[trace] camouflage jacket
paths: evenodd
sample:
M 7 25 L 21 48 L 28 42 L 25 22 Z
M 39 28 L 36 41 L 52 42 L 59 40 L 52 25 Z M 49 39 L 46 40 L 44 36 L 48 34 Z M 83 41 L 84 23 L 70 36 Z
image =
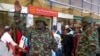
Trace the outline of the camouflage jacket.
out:
M 51 56 L 50 53 L 51 55 L 50 46 L 52 46 L 54 42 L 54 38 L 51 36 L 49 31 L 48 30 L 41 32 L 37 30 L 33 30 L 35 31 L 32 31 L 31 35 L 31 39 L 30 43 L 31 43 L 30 51 L 29 52 L 30 56 Z
M 21 21 L 18 25 L 17 23 L 17 26 L 21 31 L 24 35 L 25 36 L 29 39 L 30 47 L 29 52 L 29 56 L 51 56 L 51 48 L 52 46 L 54 50 L 55 48 L 56 50 L 57 46 L 56 42 L 53 36 L 51 35 L 49 30 L 47 28 L 44 32 L 43 30 L 42 32 L 36 29 L 28 28 L 25 29 L 25 28 L 22 22 Z
M 93 29 L 92 31 L 87 30 L 82 33 L 78 41 L 78 46 L 77 45 L 76 54 L 77 54 L 77 56 L 91 56 L 91 52 L 94 52 L 93 48 L 92 48 L 93 46 L 95 47 L 98 48 L 98 33 L 96 29 Z M 89 32 L 90 32 L 90 33 Z M 88 34 L 89 33 L 89 34 Z

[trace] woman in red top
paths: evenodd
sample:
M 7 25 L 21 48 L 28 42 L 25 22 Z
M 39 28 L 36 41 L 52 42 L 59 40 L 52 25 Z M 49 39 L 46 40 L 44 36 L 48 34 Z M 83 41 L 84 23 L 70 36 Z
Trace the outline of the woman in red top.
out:
M 75 33 L 74 31 L 73 42 L 73 47 L 72 52 L 72 56 L 76 56 L 76 52 L 77 44 L 80 34 L 80 31 L 78 27 L 77 27 L 74 29 Z

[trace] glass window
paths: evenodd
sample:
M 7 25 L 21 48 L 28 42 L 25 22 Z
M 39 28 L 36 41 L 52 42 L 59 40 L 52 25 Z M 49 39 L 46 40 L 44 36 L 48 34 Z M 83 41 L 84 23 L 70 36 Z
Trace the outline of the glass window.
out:
M 98 11 L 99 11 L 98 13 L 100 14 L 100 13 L 100 6 Z
M 8 18 L 8 14 L 7 13 L 9 12 L 5 11 L 0 11 L 0 24 L 4 26 L 8 24 L 9 22 Z
M 66 4 L 69 4 L 70 2 L 70 0 L 53 0 L 55 1 Z
M 87 10 L 90 10 L 91 6 L 91 4 L 86 2 L 83 2 L 83 8 Z
M 88 2 L 91 2 L 91 0 L 88 0 Z
M 0 16 L 1 20 L 0 18 L 0 24 L 5 25 L 3 26 L 8 25 L 13 25 L 14 23 L 14 12 L 12 12 L 0 11 Z M 19 18 L 23 19 L 23 23 L 27 15 L 25 14 L 21 14 L 20 12 L 20 17 Z
M 92 3 L 98 5 L 99 0 L 92 0 Z
M 96 13 L 98 13 L 98 6 L 92 5 L 92 11 Z
M 82 6 L 82 0 L 72 0 L 71 3 L 73 5 L 81 8 Z

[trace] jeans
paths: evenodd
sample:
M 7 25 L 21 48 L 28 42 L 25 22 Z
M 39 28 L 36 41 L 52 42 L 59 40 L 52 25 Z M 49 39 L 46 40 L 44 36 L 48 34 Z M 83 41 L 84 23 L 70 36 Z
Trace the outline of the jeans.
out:
M 56 54 L 56 56 L 61 56 L 61 52 L 62 54 L 61 49 L 57 49 Z

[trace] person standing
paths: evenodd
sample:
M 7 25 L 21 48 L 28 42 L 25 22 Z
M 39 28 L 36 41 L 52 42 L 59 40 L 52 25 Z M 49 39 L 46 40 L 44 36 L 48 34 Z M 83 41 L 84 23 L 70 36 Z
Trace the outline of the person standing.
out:
M 77 56 L 95 56 L 96 49 L 98 49 L 98 33 L 96 29 L 95 28 L 94 22 L 92 17 L 88 16 L 84 16 L 82 19 L 82 26 L 83 30 L 79 38 L 77 47 L 76 51 L 78 52 L 76 52 Z
M 0 56 L 10 56 L 8 50 L 8 49 L 5 43 L 4 43 L 0 40 Z M 1 40 L 1 37 L 4 31 L 3 26 L 0 25 L 0 38 Z
M 61 35 L 62 39 L 61 44 L 62 42 L 62 55 L 67 56 L 71 56 L 72 46 L 73 45 L 72 42 L 72 34 L 66 34 L 69 33 L 69 30 L 65 28 L 63 28 L 62 31 L 63 33 Z M 65 26 L 64 25 L 64 27 L 65 27 Z
M 29 28 L 31 27 L 27 28 L 29 30 L 27 31 L 23 31 L 28 34 L 23 35 L 28 37 L 27 38 L 29 39 L 30 46 L 29 49 L 29 55 L 27 56 L 51 56 L 52 54 L 51 53 L 51 49 L 55 51 L 56 51 L 57 43 L 55 41 L 54 36 L 53 38 L 52 34 L 49 33 L 51 33 L 47 27 L 46 29 L 47 24 L 45 20 L 44 21 L 45 17 L 40 17 L 36 18 L 39 19 L 35 21 L 35 25 L 36 25 L 35 29 Z M 22 24 L 22 21 L 19 21 L 21 22 L 16 25 L 18 25 Z M 24 30 L 20 28 L 21 32 L 22 31 Z M 23 27 L 22 25 L 21 27 Z
M 57 54 L 53 56 L 61 56 L 61 52 L 62 54 L 61 49 L 62 49 L 61 40 L 62 40 L 60 34 L 57 29 L 57 26 L 53 26 L 53 32 L 52 30 L 54 38 L 58 45 L 57 48 L 56 53 L 54 54 Z
M 72 52 L 72 56 L 76 56 L 76 51 L 78 40 L 80 36 L 80 29 L 77 27 L 75 27 L 74 30 L 74 35 L 72 39 L 73 39 L 73 45 Z
M 52 36 L 51 34 L 50 36 L 50 31 L 46 28 L 47 24 L 43 21 L 41 20 L 37 20 L 36 23 L 36 28 L 31 34 L 31 47 L 29 51 L 30 56 L 40 56 L 38 55 L 45 56 L 51 56 L 51 49 L 55 50 L 56 48 L 56 43 L 53 37 Z
M 1 37 L 1 41 L 3 41 L 6 45 L 8 48 L 8 49 L 10 56 L 15 56 L 15 47 L 19 49 L 24 52 L 26 52 L 24 49 L 19 47 L 12 38 L 11 35 L 12 37 L 12 32 L 13 32 L 12 28 L 9 26 L 5 26 L 5 30 L 4 28 L 5 31 L 3 35 Z

